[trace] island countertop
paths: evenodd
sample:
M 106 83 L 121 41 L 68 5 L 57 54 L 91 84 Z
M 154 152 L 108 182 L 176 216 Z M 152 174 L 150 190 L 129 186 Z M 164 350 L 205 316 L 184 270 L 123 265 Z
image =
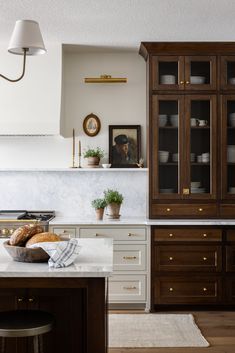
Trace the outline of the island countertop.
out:
M 55 277 L 60 278 L 67 277 L 82 278 L 101 277 L 107 277 L 111 275 L 113 268 L 113 244 L 112 239 L 105 239 L 78 239 L 81 249 L 77 258 L 72 265 L 64 268 L 49 268 L 48 263 L 26 263 L 13 261 L 13 260 L 4 248 L 3 245 L 4 240 L 0 239 L 0 278 L 7 277 L 37 277 Z

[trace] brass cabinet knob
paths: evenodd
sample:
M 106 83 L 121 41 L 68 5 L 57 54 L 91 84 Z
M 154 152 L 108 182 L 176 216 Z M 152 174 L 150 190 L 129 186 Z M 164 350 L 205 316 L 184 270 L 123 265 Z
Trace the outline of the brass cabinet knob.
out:
M 173 257 L 169 257 L 169 260 L 172 261 L 173 261 Z
M 9 230 L 9 234 L 13 234 L 15 230 L 15 228 L 13 228 Z
M 180 81 L 180 84 L 184 84 L 184 81 Z
M 128 233 L 128 236 L 132 236 L 132 233 Z
M 203 260 L 206 261 L 207 259 L 207 257 L 203 257 Z
M 17 297 L 17 301 L 20 303 L 24 301 L 24 298 L 23 297 L 19 297 L 18 299 Z
M 186 84 L 190 84 L 190 81 L 186 81 Z
M 171 211 L 171 208 L 167 208 L 166 211 L 169 212 Z
M 207 290 L 206 286 L 205 288 L 204 286 L 203 291 L 206 292 Z
M 169 291 L 172 292 L 173 290 L 172 286 L 171 288 L 170 286 Z
M 9 233 L 9 229 L 7 228 L 3 228 L 1 232 L 3 236 L 4 235 L 8 235 Z
M 198 211 L 201 212 L 203 211 L 203 208 L 198 208 Z
M 207 236 L 207 234 L 205 233 L 203 233 L 203 237 L 206 238 Z
M 34 298 L 29 298 L 28 301 L 29 302 L 31 303 L 34 302 Z
M 170 232 L 169 237 L 173 237 L 173 233 L 171 233 Z

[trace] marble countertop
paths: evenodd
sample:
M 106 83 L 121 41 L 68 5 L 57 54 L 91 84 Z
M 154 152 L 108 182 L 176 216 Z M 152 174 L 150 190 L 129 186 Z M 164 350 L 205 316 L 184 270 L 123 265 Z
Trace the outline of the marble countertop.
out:
M 49 223 L 53 226 L 59 225 L 57 226 L 63 225 L 67 226 L 69 225 L 80 226 L 84 225 L 99 226 L 119 226 L 132 225 L 139 226 L 150 225 L 148 226 L 154 225 L 158 226 L 167 225 L 204 225 L 202 226 L 211 225 L 216 225 L 220 226 L 225 225 L 235 225 L 235 219 L 150 219 L 142 217 L 132 217 L 126 218 L 122 217 L 118 220 L 105 219 L 102 221 L 98 221 L 94 218 L 90 219 L 80 219 L 75 217 L 57 216 Z
M 53 277 L 61 278 L 62 277 L 74 277 L 78 278 L 87 277 L 107 277 L 111 275 L 113 268 L 113 243 L 112 239 L 84 239 L 78 239 L 81 246 L 81 251 L 78 257 L 72 265 L 65 268 L 49 268 L 48 263 L 26 263 L 13 261 L 12 259 L 3 246 L 4 240 L 0 239 L 0 277 Z

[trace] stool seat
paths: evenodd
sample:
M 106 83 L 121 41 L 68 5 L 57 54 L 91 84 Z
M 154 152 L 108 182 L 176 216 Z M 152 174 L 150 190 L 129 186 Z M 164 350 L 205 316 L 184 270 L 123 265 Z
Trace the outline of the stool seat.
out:
M 37 310 L 16 310 L 14 311 L 10 311 L 0 312 L 0 337 L 23 337 L 38 336 L 51 331 L 53 325 L 54 317 L 50 313 Z

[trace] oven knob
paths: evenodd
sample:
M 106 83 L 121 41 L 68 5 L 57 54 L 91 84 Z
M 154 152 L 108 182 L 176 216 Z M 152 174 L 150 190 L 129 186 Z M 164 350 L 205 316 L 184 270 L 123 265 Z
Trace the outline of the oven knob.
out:
M 15 230 L 15 228 L 11 228 L 13 229 L 9 229 L 9 234 L 13 234 Z
M 9 234 L 9 230 L 7 228 L 3 228 L 1 232 L 3 236 L 4 235 L 8 235 Z

